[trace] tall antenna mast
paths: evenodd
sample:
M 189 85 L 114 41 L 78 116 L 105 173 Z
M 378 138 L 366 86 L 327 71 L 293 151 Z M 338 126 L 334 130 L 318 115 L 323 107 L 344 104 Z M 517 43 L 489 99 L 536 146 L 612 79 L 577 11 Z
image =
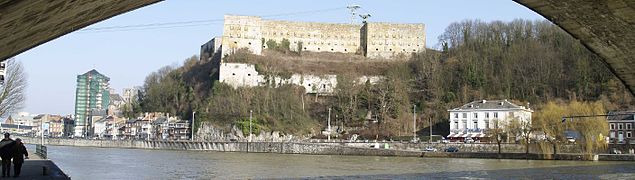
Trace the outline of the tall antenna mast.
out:
M 354 22 L 357 12 L 356 13 L 357 9 L 361 8 L 361 6 L 359 5 L 350 5 L 346 7 L 351 11 L 351 24 L 354 24 Z

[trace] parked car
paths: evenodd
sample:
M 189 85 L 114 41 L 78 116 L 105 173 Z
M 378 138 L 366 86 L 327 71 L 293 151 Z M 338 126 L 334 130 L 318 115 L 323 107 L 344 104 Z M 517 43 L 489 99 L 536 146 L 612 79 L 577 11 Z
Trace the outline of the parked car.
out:
M 575 141 L 575 138 L 571 137 L 566 137 L 567 141 L 571 143 L 575 143 L 576 139 Z
M 615 148 L 612 148 L 610 152 L 610 154 L 621 154 L 623 153 L 619 150 Z
M 449 143 L 449 140 L 444 138 L 439 142 L 444 143 Z
M 454 147 L 449 147 L 445 149 L 445 152 L 457 152 L 460 150 L 458 148 Z
M 438 150 L 436 148 L 430 147 L 426 147 L 424 151 L 429 152 L 437 152 Z
M 467 143 L 474 143 L 475 141 L 471 138 L 466 138 L 464 142 Z

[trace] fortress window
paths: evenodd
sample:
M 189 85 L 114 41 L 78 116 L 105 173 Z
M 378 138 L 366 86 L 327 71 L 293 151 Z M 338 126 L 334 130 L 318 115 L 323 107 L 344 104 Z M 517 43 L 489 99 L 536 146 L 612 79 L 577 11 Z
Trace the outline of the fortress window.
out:
M 235 73 L 232 73 L 232 75 L 235 75 Z
M 262 48 L 266 48 L 266 46 L 262 46 Z
M 405 52 L 406 50 L 405 49 L 401 50 Z
M 305 47 L 302 49 L 306 50 L 308 48 Z
M 389 49 L 389 51 L 392 51 L 392 49 Z
M 417 50 L 413 49 L 413 53 L 414 52 Z
M 334 51 L 333 47 L 332 49 L 331 47 L 331 51 Z
M 347 52 L 347 49 L 344 49 L 345 52 Z
M 378 51 L 378 48 L 375 50 Z
M 311 84 L 308 84 L 308 86 L 311 86 Z
M 326 85 L 323 85 L 323 88 L 326 88 Z
M 318 52 L 320 49 L 321 48 L 317 48 Z
M 252 45 L 251 41 L 250 43 L 249 41 L 248 45 Z
M 234 44 L 237 44 L 236 40 L 235 42 L 234 40 Z
M 249 77 L 251 74 L 248 74 Z

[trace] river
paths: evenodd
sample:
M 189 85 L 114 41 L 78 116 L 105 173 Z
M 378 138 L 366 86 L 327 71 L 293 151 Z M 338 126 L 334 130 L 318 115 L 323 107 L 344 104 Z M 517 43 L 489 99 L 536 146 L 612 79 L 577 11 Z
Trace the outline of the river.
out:
M 635 163 L 631 162 L 556 161 L 532 160 L 465 159 L 449 158 L 420 158 L 318 155 L 272 154 L 258 153 L 238 153 L 216 152 L 127 149 L 58 146 L 48 146 L 48 156 L 73 179 L 258 179 L 280 178 L 355 179 L 438 179 L 442 178 L 457 179 L 471 178 L 514 179 L 541 179 L 557 177 L 556 179 L 598 179 L 635 178 Z

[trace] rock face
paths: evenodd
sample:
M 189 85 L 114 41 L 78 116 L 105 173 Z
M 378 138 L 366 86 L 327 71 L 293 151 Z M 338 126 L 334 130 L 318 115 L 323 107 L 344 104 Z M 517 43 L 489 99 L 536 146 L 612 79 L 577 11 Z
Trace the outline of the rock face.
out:
M 199 141 L 248 141 L 250 136 L 244 136 L 242 131 L 236 126 L 232 126 L 231 130 L 227 131 L 215 126 L 208 123 L 203 123 L 196 133 L 196 140 Z M 252 141 L 261 142 L 284 142 L 295 141 L 303 138 L 291 135 L 285 135 L 284 133 L 277 131 L 270 132 L 262 132 L 259 134 L 252 134 Z

